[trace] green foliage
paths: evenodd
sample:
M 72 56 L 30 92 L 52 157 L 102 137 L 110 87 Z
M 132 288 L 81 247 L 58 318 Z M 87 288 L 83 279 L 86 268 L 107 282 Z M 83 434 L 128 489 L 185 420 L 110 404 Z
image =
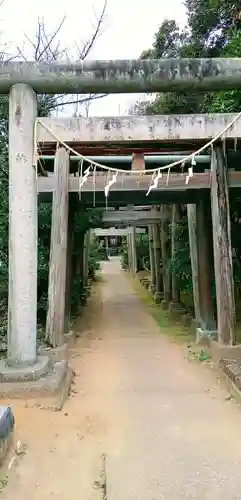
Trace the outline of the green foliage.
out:
M 174 272 L 178 280 L 179 284 L 179 288 L 181 292 L 186 293 L 192 293 L 192 276 L 190 254 L 188 234 L 188 222 L 186 213 L 177 224 L 176 222 L 175 231 L 176 250 L 174 258 L 170 259 L 169 266 L 170 271 Z M 172 223 L 169 226 L 169 241 L 171 241 L 172 233 Z
M 206 57 L 218 57 L 226 45 L 229 37 L 230 29 L 240 29 L 240 19 L 239 15 L 240 11 L 240 0 L 186 0 L 185 4 L 187 8 L 188 16 L 188 25 L 191 32 L 191 38 L 199 44 L 201 52 L 205 53 Z
M 49 264 L 50 246 L 51 224 L 51 204 L 47 203 L 38 203 L 38 219 L 39 223 L 38 228 L 38 307 L 37 312 L 38 320 L 38 324 L 45 325 L 47 307 L 48 295 L 48 286 Z
M 84 283 L 83 279 L 77 276 L 72 277 L 71 288 L 71 317 L 76 317 L 79 311 L 79 306 L 84 306 L 86 302 L 88 293 L 87 288 Z
M 122 268 L 127 269 L 129 265 L 128 252 L 128 248 L 126 238 L 123 238 L 121 248 L 121 264 Z
M 241 51 L 241 7 L 240 0 L 184 0 L 187 11 L 187 25 L 182 31 L 174 20 L 164 20 L 154 37 L 152 47 L 141 54 L 141 58 L 200 57 L 240 57 Z M 228 91 L 224 91 L 205 94 L 187 93 L 176 94 L 172 93 L 158 94 L 155 99 L 136 103 L 131 112 L 141 114 L 173 114 L 211 112 L 240 112 L 241 106 L 241 90 Z M 179 225 L 177 252 L 174 259 L 169 263 L 170 269 L 174 270 L 178 278 L 182 291 L 189 291 L 192 287 L 187 225 L 185 213 Z M 231 208 L 233 259 L 236 293 L 241 296 L 241 242 L 240 233 L 241 209 L 240 201 L 231 199 Z
M 146 234 L 138 234 L 137 232 L 136 237 L 136 247 L 137 263 L 137 267 L 138 271 L 151 269 L 150 268 L 149 249 L 149 244 L 148 235 Z M 123 238 L 121 249 L 121 263 L 122 267 L 126 268 L 129 266 L 128 255 L 128 250 L 127 245 L 126 238 Z
M 137 266 L 138 270 L 149 269 L 150 269 L 150 262 L 149 247 L 149 243 L 148 234 L 137 234 L 136 237 L 136 244 L 137 262 Z
M 241 90 L 234 90 L 232 91 L 223 91 L 217 92 L 212 95 L 207 107 L 207 111 L 214 113 L 219 112 L 240 112 L 241 106 Z M 240 57 L 241 51 L 241 30 L 231 30 L 230 33 L 230 38 L 224 50 L 223 51 L 222 55 L 226 57 Z
M 96 272 L 100 270 L 100 260 L 99 247 L 97 241 L 93 240 L 90 245 L 88 257 L 88 261 L 89 277 L 94 278 Z
M 152 47 L 141 54 L 141 58 L 148 57 L 152 58 L 189 57 L 240 57 L 241 43 L 241 5 L 239 0 L 234 1 L 228 0 L 185 0 L 188 22 L 186 28 L 181 30 L 174 20 L 164 20 L 159 29 L 155 35 Z M 154 101 L 140 102 L 135 105 L 132 112 L 152 114 L 164 114 L 210 112 L 231 112 L 240 111 L 241 97 L 241 91 L 237 90 L 229 92 L 219 92 L 212 94 L 180 93 L 182 94 L 167 93 L 157 95 Z
M 0 96 L 0 315 L 1 335 L 6 334 L 7 314 L 8 288 L 8 143 L 7 139 L 8 129 L 8 99 L 4 96 Z

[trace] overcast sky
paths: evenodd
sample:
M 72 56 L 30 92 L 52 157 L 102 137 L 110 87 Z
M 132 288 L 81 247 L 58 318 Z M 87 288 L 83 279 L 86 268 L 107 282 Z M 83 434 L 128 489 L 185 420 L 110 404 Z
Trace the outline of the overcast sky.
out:
M 102 30 L 102 34 L 99 38 L 91 55 L 91 59 L 125 59 L 138 58 L 143 50 L 151 46 L 154 34 L 165 18 L 175 19 L 182 26 L 185 22 L 185 11 L 181 0 L 108 0 L 106 20 Z M 3 40 L 10 43 L 9 50 L 13 50 L 15 44 L 23 47 L 24 34 L 33 39 L 35 32 L 38 17 L 44 18 L 48 31 L 54 30 L 61 18 L 66 14 L 67 18 L 61 31 L 60 37 L 63 41 L 63 45 L 67 45 L 74 55 L 75 41 L 80 47 L 89 36 L 92 31 L 92 24 L 103 6 L 103 0 L 5 0 L 0 9 L 0 28 Z M 91 107 L 90 115 L 112 115 L 125 114 L 132 103 L 136 101 L 136 96 L 124 95 L 112 95 L 102 100 L 96 101 Z M 30 48 L 26 42 L 24 49 L 27 56 L 30 56 Z

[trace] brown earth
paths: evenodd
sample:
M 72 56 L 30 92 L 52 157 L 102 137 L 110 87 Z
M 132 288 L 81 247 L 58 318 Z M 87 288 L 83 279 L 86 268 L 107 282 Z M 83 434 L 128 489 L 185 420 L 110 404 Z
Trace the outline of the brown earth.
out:
M 26 454 L 19 458 L 16 465 L 10 472 L 7 486 L 2 492 L 2 500 L 98 500 L 105 497 L 105 488 L 99 488 L 99 481 L 104 480 L 107 500 L 239 500 L 241 496 L 241 410 L 228 396 L 227 392 L 217 385 L 214 375 L 202 366 L 188 362 L 184 357 L 182 348 L 168 341 L 134 293 L 129 282 L 119 268 L 119 262 L 114 259 L 103 264 L 103 280 L 92 302 L 85 331 L 71 352 L 71 363 L 76 373 L 71 395 L 62 412 L 54 412 L 39 409 L 20 401 L 12 402 L 16 418 L 17 436 L 26 446 Z M 77 322 L 76 329 L 81 327 Z

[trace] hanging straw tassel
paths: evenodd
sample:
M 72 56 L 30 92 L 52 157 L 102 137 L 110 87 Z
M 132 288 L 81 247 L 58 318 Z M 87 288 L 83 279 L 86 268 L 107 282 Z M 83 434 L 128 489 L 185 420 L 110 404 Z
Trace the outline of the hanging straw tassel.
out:
M 195 157 L 193 154 L 191 165 L 192 166 L 188 168 L 188 174 L 186 178 L 186 185 L 188 184 L 191 177 L 193 177 L 193 166 L 196 165 Z
M 96 167 L 95 165 L 93 176 L 93 206 L 95 209 L 96 203 Z
M 162 179 L 162 173 L 160 169 L 157 173 L 157 174 L 154 178 L 154 174 L 152 177 L 152 183 L 149 187 L 148 192 L 147 191 L 146 196 L 148 196 L 150 192 L 154 189 L 157 189 L 158 187 L 158 182 L 161 177 Z

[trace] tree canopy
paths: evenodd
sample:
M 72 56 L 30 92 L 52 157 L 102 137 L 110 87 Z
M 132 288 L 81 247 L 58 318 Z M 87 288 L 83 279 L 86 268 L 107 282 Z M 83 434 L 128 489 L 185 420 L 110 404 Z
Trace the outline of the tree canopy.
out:
M 185 4 L 187 11 L 187 26 L 182 30 L 174 20 L 165 19 L 154 36 L 152 47 L 142 52 L 140 58 L 146 58 L 195 57 L 240 57 L 241 51 L 241 8 L 240 1 L 222 0 L 186 0 Z M 226 92 L 218 92 L 211 94 L 184 93 L 180 94 L 169 93 L 157 95 L 154 101 L 138 102 L 133 111 L 142 113 L 153 114 L 170 113 L 168 114 L 210 112 L 231 112 L 240 111 L 241 90 Z
M 187 11 L 187 24 L 182 30 L 173 19 L 165 19 L 154 36 L 152 46 L 141 53 L 140 58 L 154 58 L 189 57 L 193 58 L 212 57 L 241 57 L 241 7 L 240 0 L 184 0 Z M 155 98 L 136 103 L 131 112 L 142 114 L 164 114 L 236 112 L 240 112 L 241 106 L 241 90 L 236 90 L 199 94 L 190 92 L 178 94 L 173 93 L 157 94 Z M 187 217 L 184 209 L 179 229 L 179 250 L 176 254 L 176 262 L 170 262 L 170 266 L 179 276 L 182 289 L 192 289 L 191 269 L 188 240 Z M 241 272 L 241 240 L 240 236 L 241 206 L 239 201 L 232 196 L 230 201 L 231 209 L 231 218 L 233 257 L 236 293 L 240 294 Z M 185 268 L 185 276 L 182 275 Z

